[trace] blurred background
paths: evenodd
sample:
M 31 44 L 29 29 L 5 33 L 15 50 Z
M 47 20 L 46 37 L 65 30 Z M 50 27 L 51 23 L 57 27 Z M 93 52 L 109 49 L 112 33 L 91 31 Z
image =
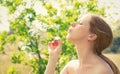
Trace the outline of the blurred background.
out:
M 66 40 L 67 30 L 71 22 L 78 21 L 76 20 L 85 14 L 90 13 L 97 14 L 104 18 L 104 19 L 110 26 L 113 32 L 114 38 L 113 42 L 112 43 L 108 48 L 103 51 L 103 54 L 113 61 L 120 70 L 120 12 L 120 0 L 0 0 L 0 74 L 44 74 L 44 71 L 46 67 L 48 58 L 48 54 L 47 45 L 48 41 L 52 41 L 54 37 L 59 36 L 63 42 L 63 46 L 62 53 L 59 58 L 56 69 L 56 74 L 59 74 L 61 70 L 65 65 L 67 62 L 73 59 L 77 59 L 77 56 L 74 45 L 70 42 Z

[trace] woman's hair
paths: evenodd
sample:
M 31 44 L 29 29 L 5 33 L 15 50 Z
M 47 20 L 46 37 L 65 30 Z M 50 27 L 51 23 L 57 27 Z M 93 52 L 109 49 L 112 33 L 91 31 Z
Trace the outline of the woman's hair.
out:
M 109 64 L 114 73 L 115 74 L 120 74 L 118 69 L 116 65 L 109 59 L 103 55 L 102 56 L 102 51 L 110 45 L 113 39 L 113 35 L 110 27 L 109 26 L 103 19 L 96 15 L 92 14 L 90 14 L 91 18 L 90 23 L 90 32 L 91 32 L 97 35 L 97 39 L 95 41 L 94 46 L 94 50 L 98 55 L 100 57 Z

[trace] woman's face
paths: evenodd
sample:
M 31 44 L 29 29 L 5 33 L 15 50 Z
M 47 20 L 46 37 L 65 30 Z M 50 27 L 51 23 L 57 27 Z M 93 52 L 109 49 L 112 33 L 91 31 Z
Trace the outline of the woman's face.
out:
M 71 23 L 71 25 L 68 30 L 68 33 L 66 37 L 67 39 L 72 41 L 75 42 L 73 41 L 87 40 L 88 36 L 90 33 L 89 29 L 90 27 L 89 23 L 91 18 L 89 15 L 85 15 L 85 16 L 81 18 L 76 22 Z

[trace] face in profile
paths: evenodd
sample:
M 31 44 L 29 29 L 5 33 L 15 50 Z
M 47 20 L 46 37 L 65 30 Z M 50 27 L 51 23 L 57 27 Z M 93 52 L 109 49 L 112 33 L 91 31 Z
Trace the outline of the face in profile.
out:
M 88 15 L 86 15 L 81 18 L 76 22 L 71 23 L 70 27 L 69 27 L 67 36 L 66 37 L 67 39 L 73 42 L 76 41 L 87 40 L 90 33 L 89 29 L 90 27 L 89 23 L 91 19 L 92 18 Z

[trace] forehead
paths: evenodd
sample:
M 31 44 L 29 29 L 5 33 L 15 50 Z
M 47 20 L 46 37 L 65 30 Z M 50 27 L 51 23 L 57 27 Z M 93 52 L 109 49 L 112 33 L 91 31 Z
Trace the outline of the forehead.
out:
M 91 15 L 90 14 L 86 14 L 88 15 L 85 15 L 82 17 L 78 19 L 78 21 L 82 22 L 86 23 L 85 22 L 89 23 L 91 19 Z

